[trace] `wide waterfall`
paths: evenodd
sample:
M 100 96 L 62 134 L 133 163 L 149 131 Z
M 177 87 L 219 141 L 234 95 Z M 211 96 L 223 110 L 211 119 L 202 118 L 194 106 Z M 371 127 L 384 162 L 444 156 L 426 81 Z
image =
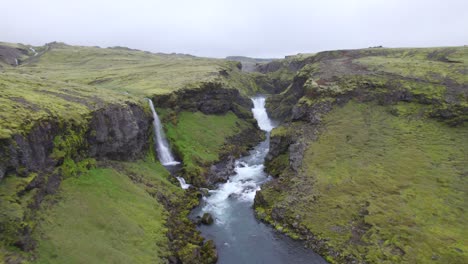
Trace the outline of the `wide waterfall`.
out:
M 148 99 L 151 110 L 153 114 L 153 122 L 155 133 L 155 138 L 154 136 L 157 151 L 158 157 L 163 166 L 171 166 L 179 164 L 181 162 L 176 161 L 170 149 L 166 138 L 159 118 L 155 110 L 154 105 L 151 99 Z
M 270 118 L 269 118 L 265 108 L 265 97 L 256 97 L 252 99 L 254 106 L 252 110 L 255 119 L 256 119 L 261 130 L 263 130 L 267 132 L 271 131 L 274 127 Z

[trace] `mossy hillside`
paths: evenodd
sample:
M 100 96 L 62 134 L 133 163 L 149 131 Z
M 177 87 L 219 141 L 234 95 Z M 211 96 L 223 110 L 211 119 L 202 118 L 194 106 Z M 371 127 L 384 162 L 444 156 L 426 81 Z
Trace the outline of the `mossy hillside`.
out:
M 144 104 L 143 100 L 137 99 L 134 97 L 113 92 L 86 86 L 78 85 L 45 79 L 27 74 L 11 73 L 9 72 L 0 74 L 0 103 L 2 107 L 0 114 L 0 138 L 8 138 L 14 134 L 27 134 L 32 127 L 42 120 L 54 120 L 60 123 L 73 125 L 79 127 L 85 125 L 90 117 L 91 112 L 111 104 L 123 105 L 129 102 Z
M 237 146 L 232 146 L 227 142 L 229 138 L 242 132 L 243 130 L 253 128 L 253 124 L 247 121 L 241 119 L 231 112 L 224 115 L 207 115 L 200 112 L 185 112 L 175 113 L 162 109 L 158 109 L 164 122 L 167 137 L 171 143 L 173 150 L 179 155 L 182 160 L 185 172 L 187 177 L 187 181 L 193 184 L 204 184 L 203 176 L 206 172 L 206 167 L 210 164 L 212 164 L 219 160 L 223 154 L 229 154 Z
M 245 85 L 243 79 L 237 77 L 241 72 L 234 62 L 221 59 L 204 58 L 181 54 L 170 54 L 154 53 L 124 48 L 106 48 L 75 46 L 54 43 L 46 45 L 47 49 L 40 57 L 12 70 L 45 78 L 83 85 L 88 85 L 120 92 L 133 94 L 141 97 L 169 93 L 181 88 L 196 88 L 200 82 L 218 81 L 228 85 L 237 84 L 237 89 L 246 90 L 251 88 Z
M 294 77 L 304 66 L 308 65 L 308 61 L 312 60 L 315 54 L 298 54 L 293 56 L 287 56 L 283 59 L 278 60 L 274 60 L 270 62 L 257 65 L 257 71 L 248 74 L 255 79 L 257 86 L 264 90 L 267 93 L 274 94 L 283 93 L 289 86 L 293 81 Z
M 36 190 L 26 193 L 23 196 L 22 193 L 27 186 L 37 177 L 37 174 L 31 174 L 27 177 L 7 177 L 0 182 L 0 209 L 0 225 L 1 231 L 0 255 L 9 256 L 11 252 L 15 252 L 19 255 L 21 255 L 21 251 L 12 245 L 18 242 L 21 235 L 21 231 L 26 229 L 31 230 L 35 225 L 29 220 L 30 211 L 29 207 L 34 201 L 34 197 L 37 192 Z
M 189 220 L 188 216 L 190 212 L 199 202 L 199 194 L 195 189 L 183 190 L 179 187 L 178 181 L 164 169 L 159 162 L 154 162 L 154 156 L 148 155 L 147 159 L 134 162 L 112 162 L 111 166 L 129 177 L 133 183 L 142 188 L 162 205 L 163 205 L 168 214 L 165 224 L 167 231 L 166 236 L 170 239 L 168 244 L 170 251 L 170 255 L 180 260 L 184 263 L 214 263 L 217 259 L 215 248 L 212 242 L 206 241 L 200 234 L 193 223 Z
M 293 85 L 290 86 L 279 95 L 271 97 L 267 105 L 274 115 L 281 117 L 287 115 L 291 108 L 302 95 L 298 96 L 297 84 L 306 80 L 305 84 L 299 84 L 304 87 L 303 91 L 308 100 L 314 100 L 318 97 L 323 98 L 330 97 L 334 100 L 338 97 L 355 96 L 367 100 L 379 99 L 385 101 L 392 97 L 390 101 L 401 100 L 412 100 L 427 104 L 432 104 L 434 108 L 432 116 L 446 116 L 451 115 L 456 120 L 452 123 L 459 123 L 466 119 L 466 109 L 468 104 L 466 64 L 468 53 L 468 47 L 428 48 L 410 49 L 406 48 L 394 49 L 379 48 L 371 49 L 327 51 L 319 53 L 303 60 L 300 69 L 294 73 Z M 276 72 L 286 71 L 285 65 Z
M 104 262 L 121 263 L 164 263 L 162 259 L 168 252 L 165 223 L 166 213 L 163 206 L 159 204 L 146 192 L 141 188 L 135 186 L 127 176 L 113 169 L 97 168 L 79 176 L 66 179 L 61 184 L 58 202 L 40 213 L 40 222 L 37 232 L 38 236 L 37 259 L 34 263 L 100 263 Z M 162 167 L 157 173 L 164 175 Z
M 466 219 L 466 189 L 467 183 L 465 179 L 468 135 L 466 126 L 449 127 L 439 122 L 419 116 L 421 106 L 413 103 L 401 103 L 396 106 L 383 107 L 372 104 L 363 104 L 351 102 L 343 107 L 337 107 L 323 121 L 324 128 L 317 142 L 310 142 L 305 154 L 301 171 L 294 177 L 282 179 L 281 185 L 267 184 L 262 189 L 262 196 L 268 206 L 257 208 L 257 212 L 267 220 L 291 230 L 293 222 L 309 230 L 328 246 L 342 254 L 333 260 L 340 262 L 344 256 L 351 255 L 360 260 L 372 263 L 419 262 L 450 263 L 465 263 L 468 258 L 466 223 L 461 219 Z M 392 115 L 396 107 L 401 116 Z M 282 211 L 282 215 L 279 220 L 278 213 Z

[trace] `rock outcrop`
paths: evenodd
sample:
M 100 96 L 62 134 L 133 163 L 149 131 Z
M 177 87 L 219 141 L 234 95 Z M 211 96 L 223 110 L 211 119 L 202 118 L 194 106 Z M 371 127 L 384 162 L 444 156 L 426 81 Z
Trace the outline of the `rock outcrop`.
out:
M 182 89 L 170 94 L 155 96 L 153 99 L 155 106 L 161 108 L 170 108 L 177 111 L 199 111 L 205 114 L 224 114 L 231 111 L 241 118 L 247 119 L 253 117 L 251 112 L 249 111 L 253 106 L 252 102 L 247 98 L 241 95 L 239 91 L 235 89 L 223 88 L 221 83 L 213 82 L 209 82 L 202 84 L 200 88 L 192 89 Z
M 89 153 L 91 157 L 102 158 L 106 158 L 118 160 L 133 160 L 144 155 L 146 149 L 147 149 L 150 136 L 151 120 L 148 114 L 139 106 L 132 104 L 125 108 L 118 106 L 112 106 L 95 112 L 89 126 L 90 128 L 87 137 L 87 142 L 89 146 Z
M 93 112 L 90 123 L 83 127 L 78 127 L 70 125 L 60 125 L 57 120 L 40 122 L 24 135 L 16 134 L 12 138 L 0 140 L 0 180 L 7 174 L 11 172 L 21 176 L 25 176 L 32 172 L 38 172 L 46 170 L 50 170 L 61 162 L 60 158 L 66 155 L 74 158 L 76 153 L 65 153 L 59 158 L 51 157 L 57 142 L 56 137 L 60 135 L 65 139 L 74 135 L 78 135 L 81 144 L 77 148 L 88 157 L 93 157 L 99 159 L 132 160 L 142 156 L 147 148 L 150 135 L 151 117 L 142 107 L 134 104 L 126 105 L 111 105 Z

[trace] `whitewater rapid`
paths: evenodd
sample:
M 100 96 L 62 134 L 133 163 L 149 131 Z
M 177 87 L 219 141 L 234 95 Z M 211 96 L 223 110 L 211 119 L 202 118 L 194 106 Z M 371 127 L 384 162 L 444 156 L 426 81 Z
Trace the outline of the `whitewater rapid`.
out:
M 202 210 L 204 212 L 210 212 L 214 217 L 216 222 L 220 224 L 225 224 L 230 217 L 230 200 L 236 199 L 252 205 L 255 197 L 256 191 L 260 190 L 260 186 L 270 178 L 264 171 L 264 167 L 263 162 L 268 152 L 269 138 L 259 145 L 247 156 L 237 160 L 235 166 L 235 175 L 231 176 L 227 182 L 219 185 L 217 189 L 209 191 L 210 195 L 204 198 L 205 204 Z M 274 127 L 271 120 L 268 117 L 265 107 L 265 97 L 257 97 L 252 99 L 254 107 L 252 111 L 256 120 L 260 128 L 267 133 L 267 138 L 269 137 L 269 133 Z
M 254 107 L 252 112 L 260 127 L 266 134 L 266 139 L 253 149 L 248 155 L 237 160 L 235 164 L 235 174 L 231 176 L 227 182 L 219 185 L 215 190 L 210 190 L 208 196 L 203 198 L 201 206 L 192 213 L 194 217 L 209 213 L 215 218 L 214 224 L 207 226 L 200 226 L 203 236 L 214 241 L 216 245 L 219 258 L 217 262 L 222 264 L 255 263 L 281 264 L 298 263 L 326 263 L 321 257 L 309 249 L 305 249 L 302 243 L 293 240 L 280 233 L 256 219 L 252 208 L 256 192 L 261 189 L 261 185 L 270 180 L 270 176 L 264 172 L 264 160 L 269 150 L 269 142 L 270 132 L 274 127 L 274 122 L 269 118 L 265 108 L 265 97 L 256 97 L 252 99 Z

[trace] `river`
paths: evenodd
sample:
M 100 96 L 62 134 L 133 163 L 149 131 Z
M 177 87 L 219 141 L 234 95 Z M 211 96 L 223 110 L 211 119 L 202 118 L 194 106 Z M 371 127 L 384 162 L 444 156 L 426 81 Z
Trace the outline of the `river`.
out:
M 236 161 L 235 175 L 231 176 L 228 182 L 221 184 L 214 190 L 210 190 L 208 196 L 204 197 L 201 204 L 192 214 L 200 216 L 206 212 L 211 214 L 215 220 L 213 224 L 208 226 L 200 226 L 200 230 L 205 238 L 213 240 L 216 245 L 219 258 L 218 263 L 224 264 L 255 263 L 275 264 L 288 263 L 327 263 L 320 256 L 309 249 L 305 249 L 302 243 L 291 239 L 275 230 L 271 227 L 256 219 L 252 207 L 256 191 L 260 189 L 262 184 L 271 179 L 264 171 L 264 160 L 268 152 L 269 144 L 269 134 L 274 124 L 268 117 L 265 107 L 265 97 L 260 97 L 251 98 L 255 106 L 252 110 L 260 128 L 265 131 L 267 139 L 251 150 L 249 155 L 241 158 Z

